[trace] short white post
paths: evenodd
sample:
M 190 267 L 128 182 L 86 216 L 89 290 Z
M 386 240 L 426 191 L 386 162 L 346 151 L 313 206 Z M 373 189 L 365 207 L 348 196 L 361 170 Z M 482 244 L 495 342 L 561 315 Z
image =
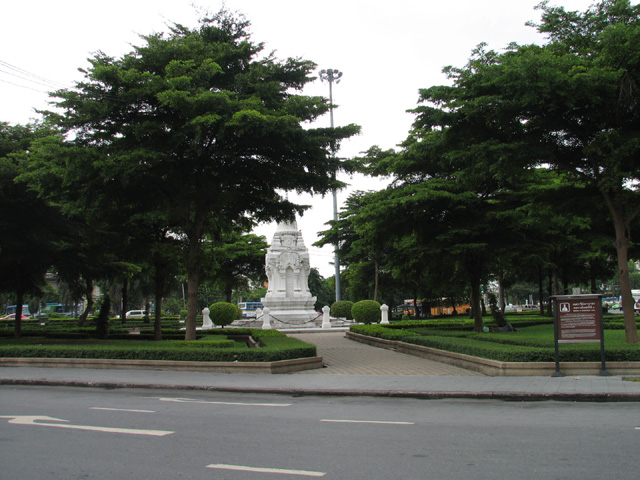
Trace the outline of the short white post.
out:
M 327 329 L 331 328 L 330 315 L 330 307 L 325 305 L 322 309 L 323 315 L 322 329 Z
M 381 324 L 389 324 L 388 314 L 389 310 L 389 307 L 385 304 L 384 304 L 380 307 L 381 313 Z
M 211 319 L 210 318 L 210 309 L 206 307 L 202 310 L 203 318 L 203 322 L 202 329 L 212 329 L 214 325 L 213 324 Z
M 272 329 L 270 321 L 271 320 L 270 313 L 270 309 L 266 306 L 263 310 L 263 324 L 262 329 Z

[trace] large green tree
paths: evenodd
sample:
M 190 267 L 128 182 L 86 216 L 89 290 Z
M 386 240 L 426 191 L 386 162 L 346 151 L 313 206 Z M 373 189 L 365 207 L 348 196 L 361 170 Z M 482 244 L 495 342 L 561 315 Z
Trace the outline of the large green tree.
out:
M 628 0 L 603 0 L 584 12 L 570 12 L 541 3 L 542 19 L 538 29 L 549 36 L 545 46 L 511 44 L 504 54 L 486 50 L 484 45 L 479 46 L 465 67 L 444 69 L 453 84 L 421 89 L 416 123 L 399 156 L 373 150 L 374 171 L 383 172 L 390 169 L 408 184 L 425 180 L 445 182 L 447 192 L 463 199 L 465 191 L 471 195 L 467 200 L 470 218 L 480 197 L 502 193 L 507 185 L 517 189 L 517 181 L 532 167 L 545 166 L 596 188 L 609 211 L 613 227 L 625 316 L 626 335 L 629 342 L 640 342 L 633 315 L 627 263 L 632 224 L 640 212 L 640 90 L 640 6 L 631 6 Z M 462 254 L 479 253 L 464 261 L 469 267 L 480 266 L 491 249 L 477 250 L 486 240 L 486 233 L 476 241 L 466 242 L 453 238 Z M 414 196 L 406 201 L 416 202 L 422 186 L 417 186 Z M 458 183 L 462 189 L 451 190 L 452 181 Z
M 22 306 L 28 294 L 38 295 L 45 286 L 45 274 L 60 257 L 64 248 L 64 237 L 70 226 L 58 208 L 41 199 L 27 184 L 18 179 L 24 171 L 24 164 L 20 155 L 29 149 L 36 139 L 50 133 L 36 126 L 12 126 L 4 122 L 0 124 L 0 232 L 0 290 L 14 293 L 16 301 L 15 337 L 21 336 Z
M 225 233 L 219 241 L 205 242 L 204 248 L 206 256 L 211 259 L 210 270 L 207 276 L 212 278 L 215 285 L 223 292 L 225 300 L 230 303 L 233 301 L 233 291 L 242 287 L 246 288 L 250 281 L 259 282 L 266 281 L 265 264 L 265 257 L 268 246 L 265 237 L 248 233 L 244 233 L 235 230 Z
M 376 196 L 371 192 L 355 191 L 346 199 L 345 204 L 336 221 L 327 222 L 331 228 L 319 233 L 321 239 L 313 245 L 318 246 L 323 246 L 328 244 L 337 245 L 341 264 L 351 268 L 350 277 L 351 289 L 355 288 L 356 277 L 364 278 L 363 287 L 358 290 L 372 293 L 355 295 L 357 298 L 378 300 L 380 272 L 380 267 L 391 249 L 393 240 L 384 229 L 379 228 L 379 224 L 369 221 L 360 221 L 359 213 L 368 204 L 377 205 Z M 356 271 L 361 275 L 355 275 Z
M 314 63 L 300 59 L 279 60 L 264 52 L 263 43 L 253 43 L 248 32 L 249 22 L 224 10 L 209 18 L 204 18 L 195 30 L 175 23 L 168 33 L 143 36 L 144 44 L 118 59 L 99 52 L 92 60 L 83 80 L 75 89 L 56 91 L 58 113 L 48 112 L 48 119 L 73 135 L 73 145 L 94 149 L 99 157 L 100 177 L 106 186 L 112 183 L 128 184 L 132 188 L 142 184 L 145 195 L 153 191 L 154 208 L 162 211 L 173 231 L 183 239 L 187 253 L 188 303 L 186 339 L 195 339 L 198 286 L 203 257 L 202 244 L 205 234 L 217 241 L 233 225 L 246 225 L 248 215 L 254 220 L 284 219 L 305 208 L 285 200 L 278 192 L 291 190 L 324 193 L 337 186 L 333 173 L 342 168 L 342 161 L 330 154 L 330 146 L 358 131 L 356 126 L 328 129 L 302 128 L 329 110 L 327 98 L 302 96 L 299 91 L 313 78 Z
M 132 193 L 113 178 L 104 179 L 105 169 L 99 149 L 68 142 L 59 134 L 37 139 L 22 157 L 25 167 L 20 179 L 36 192 L 40 198 L 58 207 L 64 216 L 73 226 L 66 231 L 65 240 L 68 245 L 54 267 L 58 277 L 71 288 L 75 297 L 85 299 L 85 309 L 78 318 L 78 324 L 82 325 L 94 306 L 94 291 L 97 281 L 109 278 L 127 278 L 141 269 L 134 263 L 140 261 L 141 252 L 149 252 L 148 244 L 144 249 L 140 245 L 140 239 L 145 237 L 145 226 L 139 224 L 139 215 L 133 206 L 148 198 L 143 192 Z
M 640 5 L 632 6 L 628 0 L 603 0 L 584 12 L 568 12 L 564 8 L 541 5 L 543 16 L 538 29 L 548 35 L 550 42 L 543 49 L 521 48 L 506 56 L 505 69 L 511 77 L 504 95 L 513 95 L 526 115 L 520 120 L 526 131 L 542 140 L 547 153 L 542 160 L 596 186 L 608 210 L 613 225 L 627 341 L 635 343 L 640 342 L 634 318 L 628 264 L 632 225 L 640 213 L 640 70 Z M 537 74 L 535 79 L 525 78 L 534 70 Z

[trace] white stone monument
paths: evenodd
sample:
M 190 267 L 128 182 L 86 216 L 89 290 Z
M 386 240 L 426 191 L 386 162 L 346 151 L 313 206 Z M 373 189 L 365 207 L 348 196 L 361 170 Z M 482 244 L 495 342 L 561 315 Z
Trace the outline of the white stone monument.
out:
M 301 326 L 314 327 L 313 320 L 319 317 L 318 313 L 313 310 L 316 300 L 311 294 L 308 287 L 308 279 L 310 270 L 309 253 L 303 242 L 302 235 L 297 226 L 297 221 L 279 222 L 271 244 L 267 251 L 265 267 L 268 279 L 268 288 L 265 297 L 261 300 L 264 306 L 270 309 L 271 320 L 275 328 L 283 328 Z
M 206 307 L 205 307 L 202 312 L 203 316 L 203 322 L 202 329 L 212 329 L 214 326 L 211 319 L 210 318 L 210 309 Z

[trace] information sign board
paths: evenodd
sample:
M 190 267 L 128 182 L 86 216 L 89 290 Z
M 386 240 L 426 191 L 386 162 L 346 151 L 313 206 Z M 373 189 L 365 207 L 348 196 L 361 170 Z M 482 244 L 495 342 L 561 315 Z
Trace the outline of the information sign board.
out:
M 600 343 L 601 357 L 601 368 L 600 375 L 609 375 L 606 370 L 602 315 L 602 295 L 571 295 L 569 296 L 552 296 L 554 308 L 554 326 L 555 348 L 556 370 L 553 376 L 564 376 L 560 370 L 559 352 L 558 343 L 566 343 L 589 342 Z
M 566 297 L 557 301 L 558 329 L 558 342 L 563 343 L 590 342 L 600 342 L 601 338 L 601 330 L 600 326 L 601 320 L 600 309 L 600 297 L 592 297 L 581 299 Z

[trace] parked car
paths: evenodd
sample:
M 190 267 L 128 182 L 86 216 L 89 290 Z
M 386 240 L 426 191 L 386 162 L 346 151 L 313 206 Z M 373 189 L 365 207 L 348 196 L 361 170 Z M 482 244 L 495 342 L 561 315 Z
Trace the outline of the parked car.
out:
M 0 317 L 0 320 L 15 320 L 15 314 L 10 314 L 3 317 Z M 29 319 L 32 318 L 28 315 L 22 314 L 21 318 L 24 319 Z
M 126 312 L 126 317 L 129 318 L 144 318 L 145 316 L 145 310 L 129 310 L 131 311 Z

